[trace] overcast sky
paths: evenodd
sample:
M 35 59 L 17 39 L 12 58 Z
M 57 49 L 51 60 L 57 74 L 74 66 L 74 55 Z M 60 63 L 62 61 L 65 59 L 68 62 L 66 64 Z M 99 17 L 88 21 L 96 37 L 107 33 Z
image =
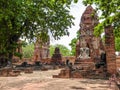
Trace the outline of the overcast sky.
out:
M 60 44 L 64 45 L 70 49 L 71 49 L 69 45 L 69 43 L 70 43 L 72 39 L 76 37 L 76 33 L 79 29 L 81 27 L 79 27 L 81 16 L 84 11 L 86 7 L 82 4 L 82 0 L 79 0 L 78 3 L 74 4 L 76 3 L 72 3 L 71 5 L 70 14 L 74 16 L 75 17 L 74 24 L 75 22 L 75 26 L 71 26 L 73 27 L 69 29 L 70 34 L 68 38 L 68 36 L 61 37 L 61 39 L 57 41 L 55 40 L 51 40 L 50 44 L 51 42 L 51 45 Z

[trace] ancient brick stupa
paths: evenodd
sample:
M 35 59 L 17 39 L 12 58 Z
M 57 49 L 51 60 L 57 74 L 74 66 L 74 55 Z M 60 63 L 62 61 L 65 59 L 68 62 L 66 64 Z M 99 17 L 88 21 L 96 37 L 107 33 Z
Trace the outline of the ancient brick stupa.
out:
M 36 41 L 36 43 L 34 45 L 34 53 L 33 58 L 35 62 L 37 61 L 41 61 L 41 60 L 49 57 L 49 44 L 50 46 L 49 39 L 47 42 L 43 43 L 42 44 L 41 40 L 40 40 Z
M 51 61 L 52 59 L 52 63 L 57 64 L 63 63 L 62 62 L 62 56 L 60 52 L 60 49 L 57 47 L 56 47 L 53 55 Z
M 80 30 L 79 28 L 80 35 L 79 39 L 76 44 L 76 61 L 93 61 L 95 57 L 99 57 L 100 55 L 101 50 L 99 49 L 101 49 L 100 44 L 101 40 L 100 37 L 95 37 L 93 33 L 94 31 L 94 27 L 99 23 L 98 18 L 96 13 L 95 15 L 95 10 L 90 6 L 88 6 L 82 15 L 80 25 Z
M 54 75 L 53 77 L 62 78 L 97 78 L 96 76 L 103 78 L 104 76 L 103 72 L 105 72 L 103 71 L 107 69 L 106 68 L 104 69 L 105 68 L 100 68 L 96 69 L 95 66 L 95 64 L 97 60 L 100 61 L 101 50 L 103 52 L 104 52 L 104 48 L 102 43 L 101 40 L 100 35 L 99 37 L 95 37 L 94 33 L 93 35 L 94 29 L 94 27 L 99 23 L 98 18 L 96 14 L 94 9 L 90 6 L 88 6 L 84 12 L 81 18 L 80 27 L 80 31 L 79 29 L 80 35 L 80 36 L 76 44 L 76 58 L 75 62 L 73 66 L 69 66 L 69 67 L 62 70 L 61 71 L 58 75 Z

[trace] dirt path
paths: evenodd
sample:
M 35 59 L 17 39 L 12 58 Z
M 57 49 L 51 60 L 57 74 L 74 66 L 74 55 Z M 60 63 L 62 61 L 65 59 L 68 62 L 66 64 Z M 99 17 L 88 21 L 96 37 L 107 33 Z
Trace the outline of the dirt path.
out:
M 26 74 L 22 73 L 20 76 L 16 77 L 0 77 L 0 90 L 114 90 L 109 88 L 108 81 L 104 80 L 94 79 L 95 80 L 91 79 L 66 79 L 56 78 L 52 78 L 53 73 L 55 75 L 59 73 L 61 71 L 59 70 L 50 70 L 48 71 L 34 71 L 34 73 L 30 74 Z

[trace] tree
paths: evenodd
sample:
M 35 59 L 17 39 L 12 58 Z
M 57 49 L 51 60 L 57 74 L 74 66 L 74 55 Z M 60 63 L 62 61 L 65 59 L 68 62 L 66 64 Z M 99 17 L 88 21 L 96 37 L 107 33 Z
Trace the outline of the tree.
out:
M 0 56 L 5 56 L 9 58 L 10 59 L 12 59 L 13 53 L 17 47 L 18 46 L 17 42 L 20 37 L 23 37 L 32 40 L 34 37 L 39 35 L 40 33 L 43 40 L 44 39 L 45 39 L 48 33 L 51 33 L 54 38 L 57 39 L 64 35 L 69 35 L 68 28 L 72 26 L 73 24 L 72 20 L 74 19 L 73 16 L 69 15 L 69 11 L 70 5 L 73 0 L 8 0 L 1 0 L 0 3 Z M 74 0 L 75 2 L 78 0 Z
M 120 53 L 120 38 L 115 38 L 115 47 L 116 51 L 119 51 Z
M 23 47 L 22 46 L 23 53 L 23 57 L 26 58 L 32 58 L 34 51 L 34 44 L 32 43 L 33 44 L 29 44 Z
M 73 38 L 71 41 L 71 43 L 69 44 L 71 47 L 71 53 L 74 57 L 75 56 L 76 50 L 76 43 L 78 39 L 77 38 Z
M 50 45 L 50 49 L 49 47 L 50 51 L 50 55 L 51 57 L 54 53 L 55 47 L 59 47 L 60 49 L 60 53 L 64 56 L 70 56 L 71 55 L 71 51 L 65 46 L 60 44 L 55 44 L 57 45 Z M 22 46 L 23 56 L 25 58 L 31 58 L 33 56 L 34 48 L 34 44 L 32 43 L 30 44 L 28 44 L 23 47 Z
M 79 41 L 79 38 L 80 34 L 79 29 L 76 34 L 77 34 L 76 38 L 74 38 L 72 39 L 70 44 L 69 44 L 71 47 L 71 54 L 74 55 L 75 55 L 76 51 L 76 43 L 78 39 Z
M 120 0 L 83 0 L 83 3 L 86 5 L 90 4 L 90 5 L 94 4 L 96 7 L 96 11 L 100 12 L 99 11 L 102 13 L 100 17 L 100 19 L 103 21 L 99 24 L 98 25 L 95 29 L 95 34 L 97 35 L 101 34 L 102 31 L 100 31 L 104 29 L 104 27 L 111 25 L 114 27 L 114 32 L 116 37 L 120 37 Z
M 58 47 L 59 47 L 60 51 L 60 52 L 62 55 L 63 56 L 71 56 L 71 53 L 69 49 L 65 46 L 60 44 L 55 44 L 57 45 L 51 45 L 50 48 L 50 55 L 51 57 L 54 53 L 55 48 Z

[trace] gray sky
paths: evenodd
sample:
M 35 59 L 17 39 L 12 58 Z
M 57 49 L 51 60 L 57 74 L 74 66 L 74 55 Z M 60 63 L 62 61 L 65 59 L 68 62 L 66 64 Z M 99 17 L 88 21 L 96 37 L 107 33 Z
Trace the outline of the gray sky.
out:
M 58 40 L 51 40 L 51 45 L 60 44 L 64 45 L 70 49 L 71 49 L 69 45 L 69 43 L 70 43 L 72 39 L 76 37 L 76 33 L 79 29 L 80 28 L 79 25 L 81 16 L 85 9 L 85 7 L 82 3 L 82 0 L 79 0 L 78 3 L 74 4 L 76 3 L 72 3 L 71 5 L 70 14 L 74 16 L 75 17 L 74 24 L 75 22 L 75 26 L 71 26 L 73 27 L 69 29 L 70 35 L 68 36 L 61 37 L 61 39 L 57 41 Z

